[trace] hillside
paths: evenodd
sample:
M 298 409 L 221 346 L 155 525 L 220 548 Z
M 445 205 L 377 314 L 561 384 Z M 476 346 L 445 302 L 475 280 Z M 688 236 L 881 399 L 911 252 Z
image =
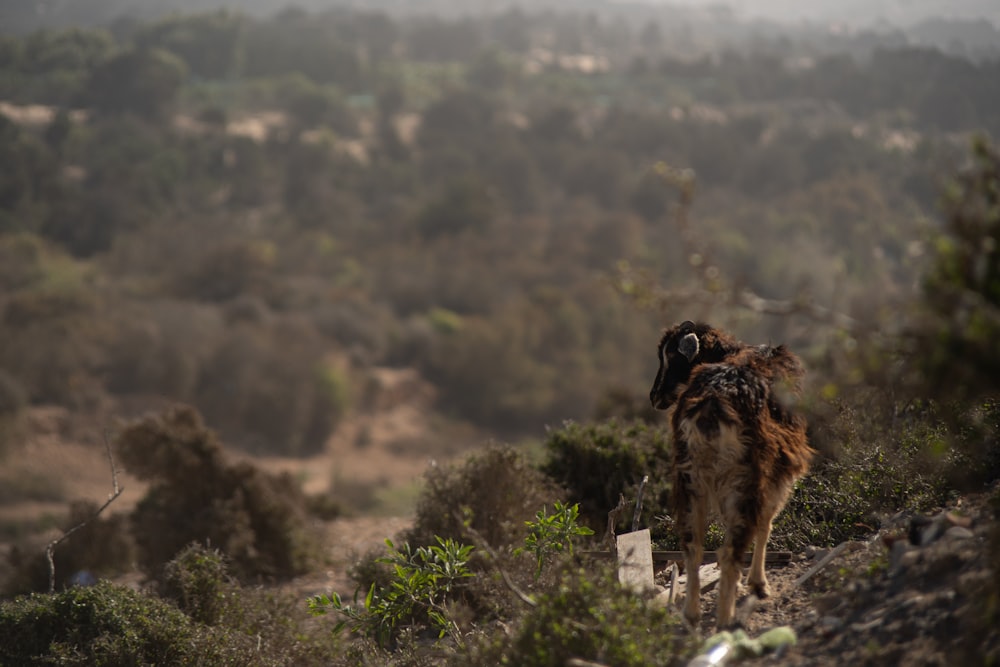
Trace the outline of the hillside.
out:
M 650 477 L 641 519 L 660 549 L 679 548 L 670 513 L 668 423 L 647 400 L 662 329 L 685 320 L 707 321 L 751 345 L 785 344 L 808 368 L 800 396 L 780 386 L 780 408 L 802 412 L 817 456 L 773 530 L 772 549 L 793 553 L 792 564 L 774 572 L 782 592 L 748 617 L 748 632 L 790 624 L 801 638 L 776 664 L 870 663 L 939 664 L 994 655 L 990 503 L 1000 474 L 1000 246 L 999 59 L 972 47 L 992 33 L 950 19 L 898 31 L 750 21 L 726 9 L 611 4 L 439 14 L 349 7 L 117 16 L 120 2 L 94 0 L 84 5 L 50 2 L 37 32 L 14 27 L 0 36 L 0 619 L 3 634 L 25 639 L 0 661 L 61 659 L 64 664 L 179 663 L 289 665 L 564 664 L 571 658 L 612 665 L 684 665 L 699 646 L 676 615 L 618 589 L 610 569 L 580 558 L 597 547 L 610 509 Z M 962 531 L 909 550 L 903 536 L 947 509 Z M 52 594 L 44 546 L 85 517 L 91 522 L 58 545 Z M 110 491 L 109 451 L 126 489 L 102 515 L 91 516 Z M 801 586 L 791 585 L 829 549 L 852 545 Z M 79 23 L 72 12 L 101 8 Z

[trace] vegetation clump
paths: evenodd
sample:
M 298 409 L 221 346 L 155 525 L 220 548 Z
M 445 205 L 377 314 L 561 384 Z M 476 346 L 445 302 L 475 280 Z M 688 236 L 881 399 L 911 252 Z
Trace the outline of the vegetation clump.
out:
M 248 463 L 230 465 L 224 459 L 223 452 L 213 432 L 204 425 L 197 411 L 188 406 L 177 406 L 160 415 L 147 417 L 131 424 L 118 436 L 117 447 L 123 464 L 131 474 L 150 482 L 151 486 L 132 514 L 132 530 L 138 549 L 140 566 L 151 577 L 159 577 L 165 564 L 192 542 L 213 545 L 228 557 L 234 576 L 243 581 L 284 579 L 307 571 L 316 556 L 315 547 L 307 529 L 305 496 L 290 476 L 267 475 Z
M 71 588 L 55 594 L 35 594 L 0 603 L 0 633 L 5 638 L 0 647 L 0 663 L 7 665 L 46 664 L 70 666 L 148 664 L 174 665 L 179 664 L 230 665 L 244 664 L 252 658 L 255 643 L 252 638 L 221 629 L 213 630 L 200 626 L 174 606 L 156 597 L 103 581 L 92 586 Z
M 549 432 L 544 444 L 548 458 L 540 469 L 566 490 L 569 501 L 579 503 L 581 516 L 586 524 L 601 534 L 607 530 L 608 513 L 618 505 L 622 493 L 633 510 L 640 483 L 647 475 L 640 526 L 651 528 L 658 539 L 670 539 L 662 518 L 670 513 L 668 505 L 670 453 L 666 429 L 640 420 L 622 421 L 614 419 L 593 423 L 567 423 L 561 428 Z M 630 530 L 633 511 L 625 511 L 619 517 L 617 529 Z

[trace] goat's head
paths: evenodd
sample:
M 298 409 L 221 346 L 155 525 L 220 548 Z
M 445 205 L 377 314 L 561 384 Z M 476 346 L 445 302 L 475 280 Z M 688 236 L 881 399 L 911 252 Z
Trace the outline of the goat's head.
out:
M 670 409 L 688 383 L 692 370 L 701 363 L 712 363 L 722 361 L 726 356 L 735 352 L 740 345 L 724 334 L 706 324 L 686 321 L 681 324 L 665 331 L 658 345 L 659 368 L 650 393 L 650 400 L 653 407 L 662 410 Z

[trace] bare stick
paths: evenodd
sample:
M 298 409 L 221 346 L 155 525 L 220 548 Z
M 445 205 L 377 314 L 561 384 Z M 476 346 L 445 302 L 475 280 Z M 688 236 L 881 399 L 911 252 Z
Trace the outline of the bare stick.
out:
M 644 488 L 648 480 L 648 475 L 645 475 L 640 484 L 637 494 L 636 506 L 634 511 L 631 529 L 635 533 L 638 529 L 639 522 L 642 509 Z
M 676 562 L 670 564 L 670 579 L 668 599 L 667 602 L 668 606 L 673 605 L 676 598 L 676 587 L 679 574 L 679 569 Z
M 90 517 L 64 532 L 61 536 L 49 543 L 46 549 L 46 555 L 49 567 L 49 593 L 55 593 L 55 572 L 54 553 L 55 547 L 77 531 L 85 526 L 103 512 L 113 501 L 119 497 L 124 489 L 119 486 L 116 467 L 113 457 L 108 434 L 105 430 L 104 439 L 106 451 L 111 467 L 113 490 L 104 504 Z
M 855 543 L 848 541 L 840 544 L 834 548 L 815 565 L 793 582 L 792 586 L 792 590 L 797 588 L 825 567 L 837 557 Z
M 618 505 L 608 513 L 608 525 L 606 537 L 612 556 L 617 556 L 617 542 L 616 538 L 615 527 L 618 517 L 625 508 L 626 504 L 624 495 L 620 493 Z

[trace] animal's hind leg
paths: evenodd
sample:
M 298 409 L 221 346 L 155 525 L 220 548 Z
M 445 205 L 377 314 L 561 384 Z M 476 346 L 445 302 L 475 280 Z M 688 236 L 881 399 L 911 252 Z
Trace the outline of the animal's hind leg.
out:
M 766 549 L 772 527 L 772 520 L 761 521 L 754 537 L 755 544 L 747 583 L 758 598 L 768 598 L 771 594 L 765 571 Z
M 733 623 L 738 586 L 742 575 L 742 555 L 749 540 L 744 527 L 741 526 L 728 531 L 726 542 L 719 552 L 720 579 L 717 606 L 717 625 L 719 629 L 726 629 Z
M 683 517 L 683 523 L 681 527 L 681 546 L 684 556 L 686 575 L 686 595 L 683 613 L 685 619 L 692 627 L 697 628 L 701 618 L 700 595 L 700 581 L 699 572 L 703 557 L 704 549 L 704 537 L 707 530 L 707 513 L 703 503 L 693 498 L 691 510 Z

